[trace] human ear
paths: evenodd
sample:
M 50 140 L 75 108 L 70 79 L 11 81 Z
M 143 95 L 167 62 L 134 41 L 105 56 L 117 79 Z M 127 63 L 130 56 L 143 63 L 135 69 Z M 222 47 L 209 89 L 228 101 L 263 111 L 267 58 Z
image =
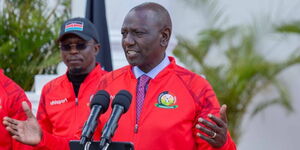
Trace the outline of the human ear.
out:
M 170 27 L 165 27 L 161 32 L 161 39 L 160 43 L 162 47 L 167 47 L 168 43 L 170 39 L 171 34 L 171 30 Z
M 101 45 L 96 43 L 94 46 L 94 51 L 96 55 L 100 52 Z

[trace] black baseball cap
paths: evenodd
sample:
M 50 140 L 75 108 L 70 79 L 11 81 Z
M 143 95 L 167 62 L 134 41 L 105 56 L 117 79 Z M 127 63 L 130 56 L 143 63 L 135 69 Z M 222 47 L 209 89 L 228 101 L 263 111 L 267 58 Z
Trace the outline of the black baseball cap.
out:
M 57 41 L 60 41 L 63 37 L 64 36 L 68 34 L 74 34 L 78 36 L 87 41 L 94 39 L 98 44 L 100 40 L 99 39 L 98 32 L 95 26 L 91 21 L 86 18 L 76 17 L 78 18 L 73 18 L 66 21 L 62 24 L 59 37 Z

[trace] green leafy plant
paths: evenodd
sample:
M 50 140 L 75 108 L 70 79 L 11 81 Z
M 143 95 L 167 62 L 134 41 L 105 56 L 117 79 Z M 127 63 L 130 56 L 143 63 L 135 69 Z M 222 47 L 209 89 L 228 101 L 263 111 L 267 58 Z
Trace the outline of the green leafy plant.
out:
M 41 73 L 53 73 L 55 66 L 59 61 L 59 51 L 55 43 L 61 25 L 64 20 L 69 17 L 70 11 L 70 0 L 57 0 L 55 6 L 51 7 L 43 0 L 5 0 L 3 9 L 0 13 L 0 68 L 4 69 L 5 73 L 20 85 L 26 90 L 31 90 L 34 75 Z
M 223 28 L 219 28 L 213 25 L 210 27 L 200 31 L 197 42 L 187 40 L 178 36 L 179 42 L 174 51 L 174 55 L 178 57 L 183 63 L 196 73 L 204 75 L 206 78 L 212 85 L 221 104 L 228 104 L 228 109 L 227 113 L 229 122 L 229 129 L 234 140 L 237 142 L 241 134 L 241 130 L 240 125 L 245 114 L 250 112 L 253 116 L 269 106 L 277 104 L 285 108 L 290 112 L 293 110 L 288 92 L 282 83 L 278 79 L 278 75 L 291 66 L 300 63 L 300 54 L 297 49 L 290 57 L 283 61 L 272 61 L 267 59 L 260 51 L 258 44 L 260 40 L 257 27 L 250 26 L 239 26 Z M 249 109 L 250 104 L 252 104 L 254 98 L 265 89 L 271 87 L 275 90 L 277 94 L 273 96 L 267 97 L 254 106 L 254 109 Z M 295 24 L 288 24 L 281 26 L 276 26 L 273 31 L 281 33 L 281 32 L 298 33 L 299 31 Z M 209 6 L 214 8 L 210 9 L 211 11 L 216 7 L 215 3 L 210 3 Z M 218 54 L 213 56 L 209 55 L 214 52 Z M 207 4 L 208 0 L 203 2 Z M 214 17 L 220 17 L 218 14 Z

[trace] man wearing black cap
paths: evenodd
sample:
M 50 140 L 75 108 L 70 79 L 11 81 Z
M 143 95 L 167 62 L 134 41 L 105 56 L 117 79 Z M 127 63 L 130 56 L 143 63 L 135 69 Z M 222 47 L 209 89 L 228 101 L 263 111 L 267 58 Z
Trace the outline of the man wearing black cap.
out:
M 69 149 L 67 141 L 80 139 L 83 126 L 88 117 L 90 112 L 89 105 L 90 101 L 98 86 L 100 78 L 107 72 L 102 70 L 100 64 L 96 63 L 96 56 L 100 48 L 98 35 L 95 27 L 88 19 L 82 18 L 73 18 L 63 23 L 59 37 L 57 41 L 60 47 L 62 59 L 68 68 L 67 73 L 47 83 L 43 88 L 37 114 L 37 120 L 29 113 L 27 121 L 19 121 L 8 118 L 3 122 L 8 126 L 7 130 L 11 132 L 14 138 L 26 144 L 33 145 L 38 149 Z M 30 110 L 25 110 L 25 112 L 30 112 Z M 40 127 L 38 126 L 37 121 L 39 122 Z M 99 130 L 96 134 L 100 134 Z M 13 126 L 10 124 L 16 124 Z

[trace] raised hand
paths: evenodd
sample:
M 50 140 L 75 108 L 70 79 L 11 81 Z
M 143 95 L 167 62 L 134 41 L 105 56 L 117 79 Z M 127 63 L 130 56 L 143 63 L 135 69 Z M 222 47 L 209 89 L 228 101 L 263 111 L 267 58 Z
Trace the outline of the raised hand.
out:
M 7 117 L 4 117 L 3 119 L 3 123 L 6 127 L 6 130 L 10 132 L 12 134 L 12 138 L 16 139 L 16 140 L 25 144 L 32 145 L 37 145 L 41 140 L 42 134 L 41 129 L 39 125 L 37 120 L 31 111 L 29 106 L 28 105 L 24 100 L 22 103 L 23 110 L 25 111 L 27 118 L 27 120 L 23 121 L 18 120 Z
M 222 106 L 220 109 L 220 118 L 217 117 L 211 114 L 208 114 L 208 116 L 212 121 L 212 122 L 199 117 L 198 122 L 198 124 L 196 124 L 196 128 L 200 130 L 204 133 L 206 134 L 206 135 L 199 133 L 197 133 L 197 136 L 206 141 L 213 147 L 217 148 L 221 147 L 226 143 L 227 137 L 227 118 L 226 111 L 227 107 L 226 105 L 222 105 Z

